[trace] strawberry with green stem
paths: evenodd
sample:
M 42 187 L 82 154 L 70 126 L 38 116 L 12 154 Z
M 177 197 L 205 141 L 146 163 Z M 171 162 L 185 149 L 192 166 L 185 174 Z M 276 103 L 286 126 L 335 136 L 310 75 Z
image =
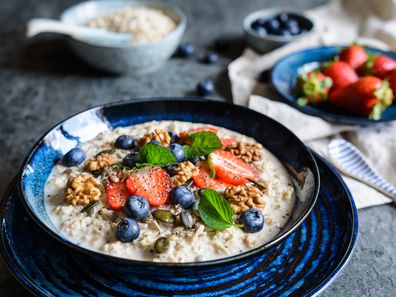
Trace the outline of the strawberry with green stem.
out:
M 358 69 L 368 60 L 369 56 L 364 47 L 360 45 L 356 44 L 352 44 L 352 45 L 345 48 L 339 53 L 339 57 L 340 61 L 342 61 L 348 64 L 354 69 Z
M 307 73 L 303 73 L 297 77 L 297 84 L 296 86 L 298 98 L 298 104 L 303 106 L 307 104 L 316 104 L 324 101 L 328 99 L 328 94 L 329 90 L 332 85 L 331 79 L 325 76 L 322 72 L 318 71 L 312 71 Z
M 383 55 L 381 55 L 369 54 L 369 57 L 365 64 L 361 67 L 360 66 L 359 73 L 362 75 L 368 75 L 377 77 L 381 79 L 385 79 L 390 73 L 392 70 L 396 68 L 396 60 L 395 60 L 390 57 Z
M 357 74 L 353 68 L 348 63 L 341 61 L 335 60 L 337 61 L 330 62 L 325 64 L 323 74 L 332 79 L 332 85 L 329 91 L 329 95 L 330 94 L 339 88 L 346 86 L 357 81 L 359 78 Z
M 388 82 L 372 76 L 366 76 L 351 84 L 336 90 L 330 94 L 329 101 L 333 105 L 337 106 L 357 115 L 371 118 L 376 120 L 381 118 L 382 113 L 392 102 L 393 94 Z

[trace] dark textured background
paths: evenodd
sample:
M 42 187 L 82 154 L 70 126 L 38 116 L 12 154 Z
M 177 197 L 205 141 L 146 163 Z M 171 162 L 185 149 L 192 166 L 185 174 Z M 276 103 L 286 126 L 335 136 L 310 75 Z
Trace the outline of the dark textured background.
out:
M 189 25 L 184 39 L 193 42 L 197 48 L 197 57 L 203 54 L 214 38 L 221 35 L 235 38 L 232 50 L 220 59 L 220 64 L 207 66 L 199 63 L 196 58 L 186 60 L 173 58 L 156 72 L 142 76 L 130 76 L 118 77 L 100 73 L 83 64 L 68 48 L 63 39 L 56 36 L 47 35 L 28 41 L 22 35 L 22 29 L 27 20 L 34 17 L 57 18 L 64 9 L 79 1 L 39 0 L 0 0 L 0 193 L 3 193 L 7 185 L 14 177 L 23 158 L 38 137 L 59 121 L 72 114 L 88 107 L 115 100 L 137 97 L 158 96 L 176 96 L 193 94 L 196 82 L 205 78 L 212 78 L 216 81 L 217 91 L 215 97 L 221 100 L 230 100 L 230 90 L 226 72 L 226 65 L 240 54 L 244 46 L 240 40 L 242 19 L 249 12 L 269 6 L 293 6 L 303 9 L 312 8 L 325 0 L 272 1 L 256 0 L 179 0 L 169 1 L 179 6 L 188 15 Z M 390 205 L 366 209 L 359 211 L 360 229 L 358 240 L 354 255 L 348 265 L 333 284 L 321 296 L 395 296 L 396 268 L 396 208 Z M 0 261 L 0 296 L 26 296 L 27 292 L 15 281 Z

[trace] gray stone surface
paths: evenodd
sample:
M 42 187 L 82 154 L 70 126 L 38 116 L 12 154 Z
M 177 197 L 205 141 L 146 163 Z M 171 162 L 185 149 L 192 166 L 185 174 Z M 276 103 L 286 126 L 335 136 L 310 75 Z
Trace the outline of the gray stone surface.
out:
M 319 0 L 278 1 L 204 0 L 196 1 L 178 0 L 170 1 L 185 11 L 189 19 L 189 25 L 184 39 L 192 41 L 197 47 L 197 57 L 188 60 L 172 59 L 154 73 L 138 76 L 117 77 L 97 72 L 84 65 L 68 48 L 62 38 L 47 35 L 28 41 L 23 38 L 21 31 L 25 22 L 34 17 L 58 17 L 62 10 L 78 1 L 25 0 L 1 1 L 0 39 L 0 194 L 4 191 L 9 182 L 13 179 L 23 158 L 38 137 L 59 121 L 72 114 L 88 107 L 107 102 L 135 97 L 193 95 L 196 82 L 205 78 L 214 78 L 218 89 L 215 97 L 221 100 L 230 100 L 230 92 L 226 72 L 226 65 L 243 51 L 243 43 L 239 41 L 241 37 L 241 23 L 243 16 L 252 11 L 273 5 L 282 6 L 291 5 L 305 10 L 325 1 Z M 394 296 L 396 291 L 395 285 L 396 265 L 395 255 L 396 249 L 396 208 L 389 205 L 359 211 L 360 227 L 358 242 L 353 256 L 348 265 L 333 284 L 321 296 Z M 219 35 L 236 37 L 232 52 L 222 57 L 219 64 L 207 66 L 196 61 L 209 47 L 213 39 Z M 0 262 L 0 296 L 26 296 L 27 292 L 11 276 Z

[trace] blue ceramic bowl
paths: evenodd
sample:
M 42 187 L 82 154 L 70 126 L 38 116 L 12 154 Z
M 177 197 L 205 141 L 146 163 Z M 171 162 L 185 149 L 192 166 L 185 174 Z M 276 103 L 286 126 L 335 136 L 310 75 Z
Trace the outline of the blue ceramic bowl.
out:
M 263 251 L 284 239 L 294 231 L 308 215 L 315 203 L 319 189 L 319 175 L 317 165 L 309 149 L 289 130 L 277 122 L 257 112 L 238 106 L 219 102 L 193 98 L 175 98 L 159 99 L 151 98 L 111 104 L 92 108 L 72 116 L 49 130 L 34 146 L 29 153 L 22 166 L 19 176 L 18 186 L 23 203 L 34 220 L 46 231 L 56 239 L 72 248 L 74 252 L 82 253 L 84 257 L 116 269 L 126 269 L 130 271 L 131 267 L 141 266 L 136 272 L 148 277 L 152 270 L 166 274 L 191 273 L 191 266 L 200 266 L 199 274 L 216 273 L 217 268 L 226 269 L 227 265 L 237 261 L 244 262 L 253 261 Z M 95 137 L 98 133 L 125 126 L 146 122 L 153 120 L 176 120 L 207 123 L 231 129 L 254 138 L 277 156 L 289 171 L 292 178 L 297 195 L 296 204 L 288 222 L 282 230 L 272 241 L 257 248 L 232 257 L 212 261 L 184 263 L 158 263 L 130 260 L 114 257 L 85 249 L 67 240 L 55 227 L 51 222 L 44 206 L 44 189 L 46 181 L 54 165 L 62 155 L 74 147 Z
M 396 103 L 394 103 L 384 111 L 380 120 L 374 120 L 353 115 L 338 108 L 325 103 L 315 106 L 309 105 L 303 106 L 297 105 L 297 99 L 295 95 L 295 87 L 298 74 L 302 66 L 315 68 L 319 63 L 333 59 L 340 51 L 340 47 L 332 46 L 330 47 L 322 47 L 304 50 L 290 54 L 276 63 L 272 70 L 271 79 L 272 84 L 275 89 L 282 97 L 286 103 L 303 112 L 311 115 L 320 117 L 328 121 L 342 124 L 361 125 L 368 125 L 380 122 L 384 122 L 396 120 Z M 370 53 L 377 54 L 382 54 L 390 57 L 396 60 L 396 53 L 392 52 L 384 51 L 372 48 L 366 48 Z
M 311 33 L 314 29 L 314 23 L 306 16 L 301 12 L 295 9 L 287 8 L 271 8 L 253 12 L 246 16 L 243 21 L 243 27 L 245 38 L 247 42 L 251 47 L 260 52 L 268 52 L 275 49 L 288 43 L 296 40 Z M 300 23 L 303 23 L 306 31 L 297 35 L 284 36 L 268 34 L 264 36 L 259 34 L 256 30 L 252 29 L 251 25 L 255 21 L 260 18 L 265 19 L 269 19 L 281 13 L 285 13 L 292 14 L 299 19 Z
M 129 73 L 140 74 L 155 70 L 174 53 L 181 39 L 186 27 L 187 21 L 186 17 L 181 10 L 167 3 L 151 1 L 134 1 L 128 0 L 118 1 L 120 0 L 112 1 L 105 0 L 103 1 L 89 1 L 77 4 L 69 8 L 61 14 L 60 20 L 65 23 L 75 25 L 83 25 L 93 18 L 121 9 L 127 6 L 145 6 L 160 9 L 173 19 L 178 25 L 174 30 L 162 38 L 148 43 L 128 44 L 117 46 L 98 44 L 91 41 L 83 40 L 72 38 L 67 38 L 72 49 L 86 62 L 94 67 L 104 71 L 119 74 Z

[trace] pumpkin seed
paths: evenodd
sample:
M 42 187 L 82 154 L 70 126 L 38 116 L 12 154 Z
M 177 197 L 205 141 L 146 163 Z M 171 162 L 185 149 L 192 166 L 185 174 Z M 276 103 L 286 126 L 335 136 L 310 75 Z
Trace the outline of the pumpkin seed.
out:
M 80 213 L 86 212 L 92 209 L 98 204 L 100 200 L 95 200 L 97 201 L 94 201 L 85 206 L 80 212 L 82 212 Z
M 189 211 L 185 210 L 183 210 L 180 214 L 180 219 L 183 225 L 188 229 L 192 229 L 194 226 L 194 220 L 192 216 Z
M 91 173 L 95 176 L 93 177 L 97 177 L 100 176 L 103 172 L 105 170 L 101 169 L 98 169 L 100 170 L 97 170 Z
M 114 154 L 116 150 L 114 149 L 116 148 L 111 148 L 113 149 L 109 149 L 101 151 L 95 155 L 98 156 L 105 153 L 112 154 Z
M 175 215 L 170 212 L 170 211 L 162 209 L 158 209 L 154 211 L 153 210 L 152 214 L 154 218 L 160 221 L 167 223 L 174 223 L 176 218 L 175 219 Z
M 192 178 L 188 180 L 182 185 L 186 187 L 187 187 L 187 188 L 191 186 L 193 182 L 193 179 Z
M 266 186 L 262 183 L 249 178 L 247 178 L 248 180 L 258 186 L 259 190 L 265 190 L 266 188 Z
M 157 253 L 162 253 L 166 252 L 169 248 L 169 240 L 165 237 L 161 237 L 157 239 L 154 245 L 154 251 Z

